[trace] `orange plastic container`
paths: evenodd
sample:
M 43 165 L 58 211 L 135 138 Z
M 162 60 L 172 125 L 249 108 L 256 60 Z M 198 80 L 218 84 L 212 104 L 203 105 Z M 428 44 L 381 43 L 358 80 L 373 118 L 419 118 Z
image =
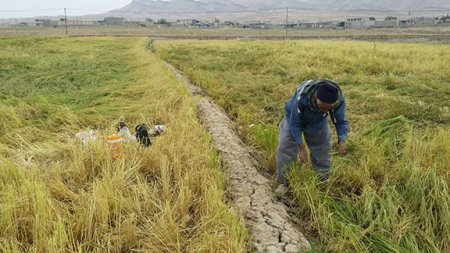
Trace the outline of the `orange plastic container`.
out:
M 122 155 L 123 145 L 123 137 L 119 134 L 112 134 L 107 137 L 107 142 L 109 146 L 112 153 L 112 157 L 115 159 L 117 159 Z

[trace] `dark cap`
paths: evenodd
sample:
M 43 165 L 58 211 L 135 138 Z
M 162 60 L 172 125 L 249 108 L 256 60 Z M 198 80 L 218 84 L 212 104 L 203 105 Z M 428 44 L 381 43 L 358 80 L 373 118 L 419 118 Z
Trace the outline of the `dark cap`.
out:
M 316 95 L 319 100 L 325 103 L 332 104 L 336 102 L 338 100 L 339 92 L 338 88 L 333 84 L 327 80 L 323 80 L 320 84 L 319 88 L 317 90 Z

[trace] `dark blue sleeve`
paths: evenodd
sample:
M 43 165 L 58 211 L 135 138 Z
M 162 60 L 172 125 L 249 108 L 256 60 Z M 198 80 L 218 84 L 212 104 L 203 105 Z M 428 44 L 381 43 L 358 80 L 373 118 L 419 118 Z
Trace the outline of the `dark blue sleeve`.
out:
M 297 109 L 299 108 L 298 104 L 301 102 L 297 100 L 298 93 L 293 99 L 292 103 L 290 104 L 291 108 L 290 109 L 291 111 L 289 120 L 289 124 L 292 135 L 297 144 L 303 144 L 302 137 L 301 119 L 299 110 Z
M 345 116 L 346 112 L 346 104 L 345 97 L 343 97 L 342 101 L 338 107 L 334 110 L 334 115 L 336 119 L 336 125 L 335 125 L 337 133 L 338 138 L 338 142 L 342 140 L 346 141 L 348 134 L 348 129 L 349 123 L 346 118 Z

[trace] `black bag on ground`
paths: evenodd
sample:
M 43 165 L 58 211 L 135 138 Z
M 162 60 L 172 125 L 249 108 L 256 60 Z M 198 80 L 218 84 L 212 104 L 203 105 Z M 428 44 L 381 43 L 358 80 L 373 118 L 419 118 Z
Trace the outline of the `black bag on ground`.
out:
M 136 138 L 139 143 L 147 147 L 151 145 L 151 143 L 148 131 L 145 125 L 146 124 L 141 124 L 137 126 L 136 125 L 135 131 L 136 129 Z

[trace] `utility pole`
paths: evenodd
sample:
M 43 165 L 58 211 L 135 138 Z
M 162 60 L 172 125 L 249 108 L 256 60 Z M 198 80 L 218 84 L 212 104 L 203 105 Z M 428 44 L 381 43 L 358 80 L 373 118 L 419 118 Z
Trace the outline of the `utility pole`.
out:
M 68 35 L 68 31 L 67 20 L 67 15 L 66 8 L 64 8 L 65 18 L 65 25 L 66 35 Z
M 285 35 L 287 39 L 288 33 L 288 6 L 286 9 L 286 30 Z

